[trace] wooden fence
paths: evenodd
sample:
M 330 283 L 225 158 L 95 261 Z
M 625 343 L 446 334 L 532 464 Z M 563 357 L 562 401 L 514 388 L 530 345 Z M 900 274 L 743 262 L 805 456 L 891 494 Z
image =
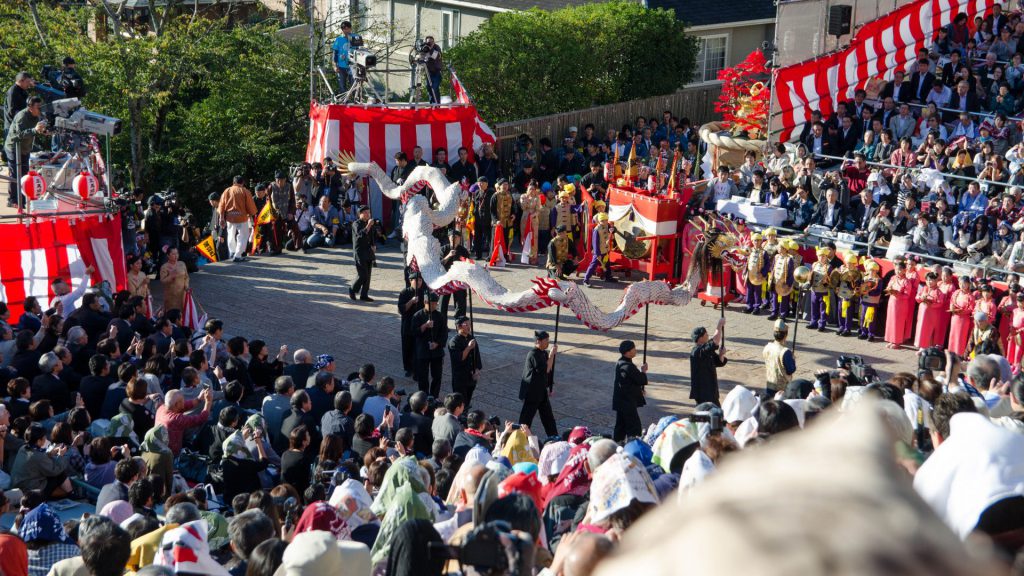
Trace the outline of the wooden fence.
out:
M 499 124 L 495 126 L 495 132 L 499 139 L 497 153 L 505 164 L 512 161 L 516 136 L 525 132 L 532 137 L 536 146 L 541 137 L 549 137 L 556 148 L 560 146 L 563 138 L 567 136 L 569 127 L 576 126 L 582 135 L 584 125 L 591 123 L 595 125 L 597 137 L 603 138 L 609 128 L 619 129 L 625 123 L 633 124 L 637 116 L 654 117 L 660 120 L 664 110 L 671 110 L 675 116 L 689 118 L 693 127 L 697 128 L 705 122 L 719 118 L 713 107 L 721 91 L 719 85 L 688 88 L 666 95 L 630 101 Z

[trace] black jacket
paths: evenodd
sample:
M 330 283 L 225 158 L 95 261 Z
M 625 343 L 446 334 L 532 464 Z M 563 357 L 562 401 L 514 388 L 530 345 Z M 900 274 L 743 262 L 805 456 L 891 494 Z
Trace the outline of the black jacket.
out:
M 315 365 L 310 363 L 308 364 L 292 364 L 285 367 L 283 371 L 283 375 L 291 377 L 296 388 L 299 389 L 305 386 L 309 377 L 315 372 Z
M 412 336 L 412 321 L 417 312 L 423 309 L 424 288 L 418 290 L 411 286 L 404 289 L 399 293 L 397 306 L 401 317 L 401 334 L 407 336 Z M 413 305 L 408 311 L 405 306 L 412 300 L 416 300 L 417 304 Z
M 448 329 L 445 316 L 438 310 L 432 312 L 422 309 L 413 316 L 412 323 L 412 328 L 416 341 L 416 358 L 420 360 L 436 358 L 443 358 L 448 335 Z M 429 320 L 433 320 L 434 326 L 422 332 L 421 328 Z M 435 349 L 430 349 L 429 343 L 436 343 Z
M 141 443 L 146 433 L 154 426 L 155 422 L 154 415 L 146 406 L 133 403 L 127 398 L 122 400 L 119 408 L 120 412 L 131 416 L 133 423 L 133 430 Z
M 414 442 L 413 447 L 415 452 L 425 457 L 431 455 L 432 451 L 433 438 L 432 429 L 432 418 L 423 414 L 410 412 L 402 414 L 399 420 L 399 428 L 412 428 L 414 435 Z
M 922 78 L 919 72 L 914 72 L 910 79 L 910 86 L 911 100 L 916 100 L 923 103 L 924 102 L 936 79 L 935 75 L 928 71 Z
M 618 411 L 634 410 L 640 406 L 644 406 L 646 402 L 643 391 L 648 382 L 646 374 L 636 367 L 630 358 L 620 357 L 616 365 L 613 393 L 613 410 Z
M 453 454 L 457 455 L 461 458 L 465 457 L 469 450 L 478 445 L 483 446 L 488 452 L 492 451 L 493 447 L 489 441 L 483 437 L 471 434 L 464 430 L 457 435 L 453 447 Z
M 6 94 L 4 117 L 4 128 L 6 133 L 10 126 L 16 114 L 27 107 L 27 101 L 29 97 L 29 93 L 16 84 L 12 84 Z
M 58 377 L 51 374 L 40 374 L 33 379 L 31 383 L 31 398 L 32 402 L 45 399 L 50 401 L 55 415 L 59 414 L 68 410 L 74 406 L 73 398 L 67 384 Z
M 106 394 L 107 388 L 117 379 L 110 376 L 95 376 L 91 375 L 85 377 L 81 380 L 79 390 L 86 408 L 93 420 L 100 418 L 102 407 Z
M 305 452 L 312 457 L 316 457 L 321 443 L 322 437 L 319 430 L 319 422 L 313 418 L 311 413 L 291 410 L 282 422 L 281 433 L 284 438 L 289 438 L 291 432 L 300 425 L 305 425 L 309 432 L 311 441 Z
M 224 376 L 227 381 L 237 380 L 243 385 L 246 396 L 251 395 L 253 391 L 253 382 L 249 373 L 248 363 L 244 359 L 237 357 L 229 356 L 226 361 L 224 371 Z
M 549 352 L 535 347 L 530 350 L 525 360 L 519 393 L 519 399 L 528 402 L 542 402 L 549 392 L 549 381 L 547 367 Z
M 371 220 L 364 222 L 361 220 L 356 220 L 352 225 L 353 246 L 354 252 L 354 258 L 356 265 L 361 265 L 370 263 L 373 259 L 374 225 Z
M 366 399 L 376 395 L 376 389 L 371 385 L 367 384 L 360 379 L 349 382 L 349 389 L 352 396 L 352 409 L 349 415 L 353 419 L 357 416 L 362 413 L 362 408 Z
M 472 335 L 468 337 L 457 334 L 449 340 L 447 346 L 449 351 L 451 364 L 451 370 L 453 381 L 457 381 L 465 383 L 472 382 L 472 374 L 474 370 L 480 370 L 482 367 L 479 351 L 479 347 L 475 349 L 463 360 L 463 354 L 470 341 L 474 339 Z
M 833 209 L 833 218 L 830 224 L 826 224 L 826 219 L 828 212 L 828 203 L 825 201 L 819 202 L 816 207 L 814 215 L 810 223 L 825 226 L 831 229 L 837 229 L 843 227 L 845 219 L 845 211 L 841 203 L 837 199 Z

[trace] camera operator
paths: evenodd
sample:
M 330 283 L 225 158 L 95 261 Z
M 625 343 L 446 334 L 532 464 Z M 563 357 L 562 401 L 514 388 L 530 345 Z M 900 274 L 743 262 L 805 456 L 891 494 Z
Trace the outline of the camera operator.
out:
M 341 26 L 342 34 L 337 37 L 333 42 L 331 48 L 334 61 L 334 68 L 338 79 L 339 91 L 343 93 L 347 92 L 351 82 L 351 74 L 348 61 L 351 41 L 352 24 L 348 21 L 343 21 Z
M 427 69 L 429 79 L 428 86 L 429 99 L 432 104 L 436 104 L 440 103 L 440 88 L 442 64 L 442 52 L 439 46 L 435 42 L 433 36 L 427 36 L 420 48 L 419 58 L 424 62 Z
M 16 114 L 26 108 L 29 97 L 29 91 L 35 87 L 35 81 L 31 74 L 27 72 L 19 72 L 16 76 L 14 82 L 7 92 L 6 95 L 4 115 L 4 125 L 5 133 L 10 127 Z
M 140 255 L 136 241 L 136 237 L 144 217 L 143 213 L 142 202 L 144 191 L 139 188 L 134 188 L 130 196 L 121 197 L 118 201 L 120 208 L 120 213 L 122 225 L 122 234 L 125 253 L 126 257 L 130 255 Z
M 6 136 L 4 149 L 11 172 L 11 176 L 14 180 L 9 187 L 8 207 L 17 206 L 20 177 L 28 170 L 29 157 L 35 142 L 35 136 L 46 134 L 46 123 L 42 116 L 42 98 L 33 95 L 27 101 L 26 108 L 18 112 L 14 117 Z
M 68 56 L 62 60 L 63 67 L 57 78 L 57 82 L 67 98 L 80 98 L 84 96 L 86 92 L 83 78 L 78 73 L 76 69 L 76 62 L 72 57 Z
M 358 278 L 349 288 L 350 299 L 355 300 L 357 291 L 359 292 L 359 300 L 367 302 L 374 302 L 368 295 L 371 278 L 371 271 L 375 261 L 375 254 L 376 244 L 381 232 L 381 221 L 370 218 L 370 207 L 365 205 L 359 208 L 359 217 L 352 225 L 354 261 Z
M 307 206 L 313 204 L 315 199 L 314 190 L 317 186 L 316 178 L 312 176 L 312 165 L 303 161 L 294 171 L 292 175 L 292 184 L 295 200 L 301 199 L 305 200 Z

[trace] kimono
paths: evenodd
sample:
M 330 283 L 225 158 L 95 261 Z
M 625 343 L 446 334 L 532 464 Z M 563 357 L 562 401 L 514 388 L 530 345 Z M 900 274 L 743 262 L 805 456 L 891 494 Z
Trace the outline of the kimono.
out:
M 972 317 L 975 306 L 974 296 L 968 291 L 958 290 L 950 297 L 950 309 L 952 316 L 950 326 L 947 349 L 962 357 L 965 352 L 972 325 Z

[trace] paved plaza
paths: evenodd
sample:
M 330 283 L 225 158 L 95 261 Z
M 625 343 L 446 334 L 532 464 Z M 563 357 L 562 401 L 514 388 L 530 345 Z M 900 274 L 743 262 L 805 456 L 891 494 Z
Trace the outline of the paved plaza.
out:
M 348 298 L 348 285 L 356 278 L 350 248 L 339 248 L 254 258 L 244 263 L 219 263 L 208 265 L 190 278 L 196 299 L 211 317 L 226 321 L 226 333 L 267 340 L 273 350 L 286 343 L 291 351 L 305 347 L 315 354 L 332 353 L 342 377 L 368 360 L 376 365 L 378 374 L 395 376 L 399 387 L 414 392 L 416 385 L 402 370 L 397 295 L 403 287 L 401 254 L 393 240 L 378 250 L 378 268 L 373 270 L 372 303 L 354 302 Z M 587 329 L 566 309 L 562 314 L 558 336 L 559 351 L 552 404 L 560 428 L 583 424 L 608 432 L 612 426 L 611 393 L 618 343 L 624 339 L 636 340 L 642 357 L 644 312 L 639 313 L 623 325 L 606 333 Z M 484 370 L 473 401 L 475 406 L 504 418 L 516 418 L 521 405 L 517 397 L 524 359 L 536 328 L 555 333 L 555 308 L 519 315 L 497 311 L 474 297 L 475 331 L 480 345 Z M 645 425 L 661 416 L 691 411 L 694 403 L 689 400 L 689 358 L 691 329 L 702 324 L 712 333 L 720 312 L 695 300 L 686 307 L 657 306 L 651 307 L 647 351 L 649 369 L 648 405 L 640 411 Z M 886 349 L 883 342 L 869 343 L 857 339 L 809 330 L 801 322 L 796 356 L 799 376 L 811 378 L 817 368 L 834 367 L 837 354 L 856 353 L 883 375 L 916 368 L 914 351 Z M 738 303 L 726 310 L 728 365 L 718 370 L 723 397 L 736 383 L 761 389 L 765 375 L 760 351 L 771 336 L 771 321 L 743 314 Z M 516 291 L 531 287 L 531 279 L 545 271 L 521 265 L 491 272 L 499 282 Z M 587 292 L 599 307 L 607 311 L 618 305 L 625 283 L 607 284 L 597 281 Z M 443 393 L 451 391 L 446 357 Z

